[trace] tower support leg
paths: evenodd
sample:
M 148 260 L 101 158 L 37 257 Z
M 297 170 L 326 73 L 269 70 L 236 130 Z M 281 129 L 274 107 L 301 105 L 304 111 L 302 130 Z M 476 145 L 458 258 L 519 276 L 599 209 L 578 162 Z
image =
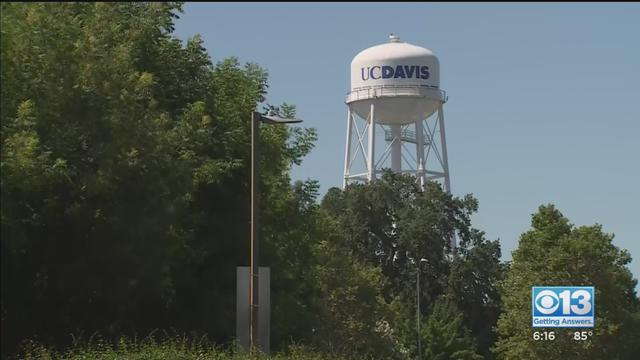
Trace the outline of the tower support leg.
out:
M 415 122 L 416 150 L 416 158 L 417 162 L 416 167 L 416 177 L 419 184 L 422 189 L 424 188 L 425 180 L 425 162 L 424 155 L 425 143 L 423 127 L 423 120 L 421 119 Z
M 446 192 L 451 192 L 450 180 L 448 162 L 447 148 L 446 143 L 445 129 L 443 109 L 442 103 L 438 109 L 438 118 L 440 130 L 441 143 L 442 161 L 442 166 L 444 174 L 444 182 Z
M 347 122 L 347 128 L 346 143 L 345 156 L 344 171 L 343 186 L 343 190 L 348 184 L 348 180 L 350 173 L 350 169 L 352 141 L 353 115 L 350 107 L 348 111 Z
M 400 173 L 402 169 L 401 164 L 401 154 L 402 146 L 401 129 L 401 125 L 397 124 L 393 124 L 395 125 L 390 125 L 390 129 L 392 137 L 392 142 L 390 146 L 391 154 L 391 168 L 393 172 Z
M 371 104 L 369 117 L 368 140 L 368 152 L 367 156 L 368 164 L 368 173 L 367 177 L 368 181 L 374 181 L 376 176 L 375 161 L 375 122 L 374 111 L 375 109 L 374 104 Z

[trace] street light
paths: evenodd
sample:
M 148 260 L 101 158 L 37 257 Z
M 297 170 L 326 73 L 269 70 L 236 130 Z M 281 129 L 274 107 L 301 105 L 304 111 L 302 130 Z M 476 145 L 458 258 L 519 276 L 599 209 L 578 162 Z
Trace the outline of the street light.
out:
M 426 258 L 421 258 L 419 262 L 416 267 L 417 271 L 416 291 L 417 305 L 417 341 L 418 359 L 420 360 L 422 359 L 421 352 L 421 345 L 420 322 L 420 280 L 421 264 L 424 262 L 428 262 Z
M 259 191 L 258 187 L 260 146 L 259 141 L 259 137 L 260 121 L 269 124 L 282 124 L 299 123 L 303 120 L 282 118 L 272 114 L 266 115 L 253 111 L 251 119 L 252 124 L 251 131 L 251 229 L 250 233 L 251 241 L 250 274 L 250 350 L 255 349 L 258 335 L 258 310 L 259 302 L 258 298 L 259 274 L 259 265 L 258 261 L 259 251 L 259 239 L 258 235 L 259 213 Z

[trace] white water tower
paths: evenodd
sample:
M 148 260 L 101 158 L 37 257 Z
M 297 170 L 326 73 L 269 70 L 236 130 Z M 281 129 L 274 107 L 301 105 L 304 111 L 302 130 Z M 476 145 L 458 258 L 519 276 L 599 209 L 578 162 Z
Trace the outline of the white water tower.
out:
M 396 172 L 413 174 L 422 187 L 426 180 L 442 180 L 444 189 L 450 193 L 450 184 L 444 124 L 443 105 L 447 99 L 445 92 L 440 89 L 439 72 L 439 62 L 436 56 L 428 49 L 400 41 L 399 37 L 390 34 L 390 42 L 365 49 L 355 56 L 351 63 L 351 90 L 345 98 L 348 106 L 347 129 L 343 188 L 353 181 L 374 181 L 383 168 L 389 168 Z

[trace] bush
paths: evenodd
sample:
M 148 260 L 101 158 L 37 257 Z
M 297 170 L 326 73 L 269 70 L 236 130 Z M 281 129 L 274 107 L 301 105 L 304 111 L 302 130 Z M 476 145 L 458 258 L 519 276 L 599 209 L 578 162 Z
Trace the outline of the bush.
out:
M 263 354 L 249 354 L 237 351 L 234 347 L 221 347 L 211 343 L 205 336 L 198 339 L 179 336 L 158 338 L 151 335 L 141 340 L 134 338 L 122 337 L 115 343 L 106 342 L 101 336 L 93 337 L 86 341 L 74 340 L 73 344 L 68 349 L 61 351 L 48 347 L 34 341 L 29 341 L 24 344 L 22 353 L 17 358 L 28 360 L 112 360 L 116 359 L 139 360 L 167 359 L 176 360 L 193 360 L 197 359 L 218 360 L 257 360 L 269 358 Z M 286 351 L 275 355 L 270 358 L 276 360 L 350 360 L 343 357 L 321 354 L 309 348 L 297 345 L 290 345 Z

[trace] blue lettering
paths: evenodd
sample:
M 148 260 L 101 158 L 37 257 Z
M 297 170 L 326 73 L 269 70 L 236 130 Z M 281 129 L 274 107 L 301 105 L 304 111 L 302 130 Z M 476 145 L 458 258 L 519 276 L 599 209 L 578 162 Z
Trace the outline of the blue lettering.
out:
M 415 68 L 416 70 L 416 66 L 404 66 L 404 71 L 406 74 L 406 78 L 412 78 L 414 77 L 414 73 L 416 73 Z
M 364 82 L 370 79 L 374 80 L 383 79 L 398 78 L 413 79 L 411 78 L 420 79 L 429 79 L 430 77 L 429 66 L 411 65 L 403 65 L 391 66 L 384 65 L 380 66 L 361 67 L 361 77 Z
M 423 79 L 428 79 L 430 75 L 429 72 L 429 67 L 427 66 L 423 66 L 421 67 L 420 68 L 420 78 Z
M 393 67 L 389 66 L 382 66 L 382 78 L 386 79 L 391 78 L 393 77 L 394 73 L 394 71 Z
M 361 68 L 361 76 L 363 81 L 365 81 L 369 79 L 369 68 L 367 68 L 367 71 L 365 72 L 365 68 Z M 367 76 L 365 79 L 365 73 L 366 73 L 366 74 Z
M 374 75 L 374 71 L 376 68 L 379 69 L 382 67 L 378 66 L 373 66 L 370 71 L 370 75 L 371 79 L 378 80 L 376 79 L 380 79 L 381 76 L 379 74 L 376 78 Z

